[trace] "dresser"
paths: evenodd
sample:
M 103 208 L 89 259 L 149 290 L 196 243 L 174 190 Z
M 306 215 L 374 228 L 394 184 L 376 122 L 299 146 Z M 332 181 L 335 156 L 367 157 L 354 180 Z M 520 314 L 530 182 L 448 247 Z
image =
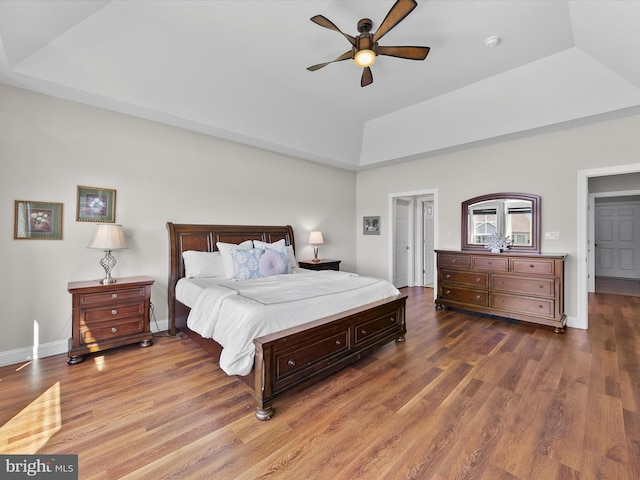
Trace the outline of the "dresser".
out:
M 128 344 L 137 343 L 144 347 L 151 346 L 153 342 L 149 319 L 151 287 L 155 280 L 151 277 L 139 276 L 140 277 L 119 278 L 116 283 L 105 285 L 96 280 L 88 281 L 70 282 L 67 289 L 72 296 L 72 336 L 69 340 L 68 361 L 70 365 L 82 362 L 86 354 Z
M 532 255 L 503 253 L 483 253 L 437 250 L 438 287 L 437 291 L 436 308 L 451 307 L 551 326 L 556 333 L 563 333 L 566 320 L 564 309 L 564 265 L 565 255 Z

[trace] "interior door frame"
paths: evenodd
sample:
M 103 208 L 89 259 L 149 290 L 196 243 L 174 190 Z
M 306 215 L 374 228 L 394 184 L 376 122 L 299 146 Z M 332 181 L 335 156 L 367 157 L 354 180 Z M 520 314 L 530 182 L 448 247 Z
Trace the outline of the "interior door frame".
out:
M 433 229 L 434 239 L 434 248 L 438 249 L 438 189 L 425 189 L 412 191 L 388 193 L 388 217 L 390 221 L 387 227 L 388 231 L 388 237 L 390 240 L 388 244 L 388 271 L 387 276 L 389 281 L 393 283 L 394 269 L 394 252 L 395 238 L 394 240 L 395 224 L 394 211 L 395 199 L 406 198 L 410 197 L 415 199 L 421 197 L 432 196 L 433 200 L 434 216 L 434 225 Z M 415 271 L 410 278 L 410 286 L 415 285 Z M 437 289 L 437 278 L 434 278 L 434 299 Z M 414 221 L 412 236 L 415 240 L 415 223 Z
M 589 243 L 594 236 L 590 236 L 590 224 L 594 224 L 594 209 L 590 209 L 588 180 L 592 177 L 634 173 L 640 173 L 640 163 L 625 165 L 583 170 L 577 172 L 577 250 L 576 298 L 577 308 L 575 321 L 569 326 L 584 329 L 588 329 L 588 309 L 589 275 L 592 268 L 595 275 L 594 258 L 590 251 L 591 247 Z

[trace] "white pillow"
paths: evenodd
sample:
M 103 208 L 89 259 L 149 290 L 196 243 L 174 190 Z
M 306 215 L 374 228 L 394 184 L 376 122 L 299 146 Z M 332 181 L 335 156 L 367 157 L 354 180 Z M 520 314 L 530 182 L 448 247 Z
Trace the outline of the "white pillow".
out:
M 218 250 L 221 254 L 223 260 L 224 266 L 224 274 L 225 278 L 229 279 L 233 279 L 235 276 L 235 272 L 233 260 L 231 254 L 234 249 L 249 250 L 253 248 L 253 243 L 250 239 L 238 244 L 239 245 L 220 242 L 216 243 Z
M 268 243 L 260 241 L 254 240 L 254 247 L 256 248 L 273 249 L 279 251 L 284 252 L 288 258 L 289 262 L 288 269 L 288 273 L 290 273 L 290 268 L 299 268 L 292 245 L 286 245 L 285 238 L 273 243 Z
M 185 267 L 185 278 L 191 278 L 214 277 L 223 277 L 225 274 L 224 263 L 220 252 L 209 252 L 193 251 L 189 250 L 182 253 Z

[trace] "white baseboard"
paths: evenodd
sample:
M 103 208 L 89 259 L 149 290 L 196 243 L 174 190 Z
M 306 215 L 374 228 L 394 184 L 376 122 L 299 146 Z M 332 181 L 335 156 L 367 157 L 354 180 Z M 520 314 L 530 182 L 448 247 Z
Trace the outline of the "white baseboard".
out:
M 68 353 L 68 340 L 60 340 L 51 343 L 43 344 L 38 346 L 35 352 L 33 347 L 26 347 L 10 351 L 0 352 L 0 367 L 17 364 L 22 364 L 37 358 L 41 358 Z M 160 331 L 167 330 L 169 325 L 168 318 L 157 322 L 153 319 L 150 326 L 153 333 Z

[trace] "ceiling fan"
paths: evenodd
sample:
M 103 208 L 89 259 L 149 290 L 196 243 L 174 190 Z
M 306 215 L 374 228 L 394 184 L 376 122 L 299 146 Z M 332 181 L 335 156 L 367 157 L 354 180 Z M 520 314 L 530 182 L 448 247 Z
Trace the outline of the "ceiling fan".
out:
M 333 23 L 322 15 L 313 16 L 310 20 L 319 25 L 342 34 L 352 45 L 351 49 L 331 61 L 311 66 L 306 70 L 315 71 L 332 63 L 349 59 L 353 59 L 357 66 L 363 67 L 363 73 L 361 79 L 361 88 L 373 83 L 373 78 L 370 66 L 375 62 L 377 54 L 413 60 L 424 60 L 429 52 L 430 47 L 414 46 L 379 46 L 378 41 L 406 17 L 417 5 L 416 0 L 397 0 L 388 13 L 382 23 L 374 34 L 370 33 L 372 26 L 372 21 L 366 17 L 358 22 L 357 27 L 360 34 L 356 37 L 344 33 Z

